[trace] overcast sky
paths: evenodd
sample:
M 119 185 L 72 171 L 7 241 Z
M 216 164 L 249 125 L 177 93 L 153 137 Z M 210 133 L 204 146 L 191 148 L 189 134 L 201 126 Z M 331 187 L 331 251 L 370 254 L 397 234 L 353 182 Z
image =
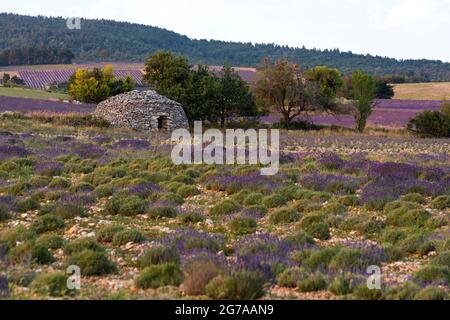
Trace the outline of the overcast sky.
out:
M 321 48 L 336 48 L 357 53 L 368 53 L 399 58 L 418 58 L 439 59 L 450 62 L 450 0 L 250 0 L 95 0 L 64 1 L 58 0 L 0 0 L 0 11 L 34 15 L 45 15 L 71 17 L 102 18 L 139 23 L 161 27 L 181 33 L 193 38 L 280 44 Z

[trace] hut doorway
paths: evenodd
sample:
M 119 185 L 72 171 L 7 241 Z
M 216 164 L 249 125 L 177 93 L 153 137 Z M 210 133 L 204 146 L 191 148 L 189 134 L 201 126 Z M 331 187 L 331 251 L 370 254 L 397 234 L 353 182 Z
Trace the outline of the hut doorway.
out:
M 157 119 L 157 125 L 158 130 L 170 130 L 169 118 L 166 116 L 159 116 Z

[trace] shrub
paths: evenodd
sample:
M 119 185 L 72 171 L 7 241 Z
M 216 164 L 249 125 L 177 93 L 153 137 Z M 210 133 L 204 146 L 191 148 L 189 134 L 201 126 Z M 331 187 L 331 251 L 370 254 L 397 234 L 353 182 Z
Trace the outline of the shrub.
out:
M 210 281 L 206 288 L 206 292 L 207 296 L 215 300 L 254 300 L 263 296 L 264 294 L 263 282 L 258 274 L 248 271 L 240 271 L 228 276 L 219 276 Z
M 81 274 L 84 276 L 104 275 L 116 272 L 117 268 L 115 264 L 109 260 L 107 256 L 102 252 L 98 252 L 90 250 L 86 250 L 74 253 L 67 258 L 67 265 L 74 265 L 79 266 L 81 270 Z
M 308 276 L 304 278 L 299 280 L 297 284 L 298 289 L 302 292 L 313 292 L 325 290 L 327 287 L 327 277 L 323 274 L 319 272 L 318 272 L 314 274 L 309 274 Z
M 180 264 L 180 255 L 178 251 L 175 247 L 169 246 L 157 246 L 147 249 L 146 251 L 138 260 L 138 264 L 140 268 L 148 267 L 153 265 L 170 263 L 173 264 Z
M 51 178 L 50 177 L 42 176 L 32 176 L 29 181 L 30 185 L 34 188 L 42 188 L 47 186 L 51 182 Z
M 236 202 L 228 199 L 223 201 L 211 208 L 210 213 L 210 215 L 214 216 L 218 216 L 227 215 L 235 212 L 239 210 L 240 209 L 240 205 Z
M 184 203 L 184 199 L 178 195 L 173 193 L 165 193 L 158 199 L 164 202 L 172 203 L 176 205 L 181 205 Z
M 431 204 L 431 208 L 434 209 L 439 210 L 443 210 L 447 208 L 450 208 L 450 196 L 448 196 L 442 195 L 444 196 L 440 196 L 432 200 Z
M 449 294 L 444 289 L 436 287 L 429 287 L 420 291 L 414 298 L 414 300 L 428 300 L 432 301 L 447 300 L 449 299 Z
M 248 195 L 243 202 L 244 206 L 248 207 L 251 206 L 259 205 L 262 203 L 264 196 L 262 193 L 252 193 Z
M 94 191 L 97 197 L 100 198 L 104 198 L 113 195 L 114 191 L 114 186 L 111 184 L 103 184 L 96 187 L 96 189 Z
M 384 208 L 384 211 L 388 214 L 394 211 L 406 212 L 406 211 L 415 209 L 419 209 L 422 207 L 418 204 L 413 202 L 400 201 L 399 199 L 399 201 L 395 201 L 387 203 Z
M 333 281 L 329 287 L 329 290 L 333 293 L 337 295 L 347 295 L 353 293 L 353 292 L 360 281 L 351 273 L 342 273 L 335 277 Z
M 243 203 L 246 198 L 251 193 L 250 191 L 246 189 L 243 189 L 237 193 L 233 194 L 232 199 L 232 200 L 237 202 L 238 203 L 243 204 Z
M 35 233 L 41 234 L 46 232 L 55 231 L 64 228 L 65 226 L 64 220 L 61 218 L 51 214 L 47 214 L 37 218 L 37 220 L 32 224 L 32 228 L 37 232 Z
M 265 206 L 253 205 L 255 206 L 250 206 L 246 207 L 246 211 L 248 212 L 252 212 L 256 214 L 257 214 L 262 217 L 265 216 L 268 212 L 267 208 L 263 207 Z
M 6 206 L 0 204 L 0 222 L 5 221 L 11 218 L 10 211 Z
M 134 216 L 140 214 L 144 214 L 147 205 L 146 201 L 137 196 L 114 196 L 106 202 L 105 210 L 107 214 L 113 215 L 130 216 Z
M 59 190 L 55 190 L 53 191 L 48 192 L 44 194 L 43 195 L 43 199 L 49 201 L 55 201 L 61 198 L 65 193 L 64 191 Z
M 246 217 L 244 216 L 242 217 L 237 217 L 234 219 L 230 221 L 228 225 L 231 232 L 235 234 L 240 235 L 250 234 L 255 232 L 257 227 L 257 222 L 254 218 L 250 217 Z
M 298 284 L 299 281 L 307 277 L 309 273 L 305 270 L 301 268 L 297 267 L 293 267 L 295 268 L 289 268 L 285 270 L 280 274 L 278 275 L 277 280 L 277 284 L 282 287 L 292 288 L 296 288 Z
M 82 238 L 77 240 L 70 242 L 65 245 L 64 250 L 66 255 L 71 255 L 75 253 L 79 253 L 83 251 L 88 250 L 96 252 L 104 252 L 105 250 L 101 245 L 97 243 L 94 239 L 90 238 Z
M 426 237 L 420 232 L 416 232 L 418 233 L 411 233 L 407 235 L 404 239 L 400 241 L 398 245 L 401 249 L 403 251 L 407 253 L 413 254 L 414 253 L 418 253 L 420 247 L 426 242 Z
M 270 223 L 275 224 L 286 224 L 296 222 L 301 219 L 301 215 L 296 210 L 289 208 L 283 208 L 276 210 L 270 217 Z
M 86 192 L 90 192 L 94 190 L 95 188 L 92 184 L 84 182 L 81 182 L 80 184 L 70 187 L 69 192 L 71 193 Z
M 19 226 L 9 230 L 8 228 L 8 231 L 0 232 L 0 243 L 5 243 L 10 248 L 11 248 L 15 247 L 18 242 L 23 242 L 33 240 L 36 238 L 36 234 L 34 229 L 30 228 L 27 228 L 23 226 Z
M 387 224 L 396 226 L 405 227 L 423 227 L 431 217 L 431 214 L 427 210 L 421 209 L 415 209 L 409 210 L 403 207 L 388 213 L 387 220 Z
M 392 262 L 394 261 L 398 261 L 402 260 L 405 256 L 405 254 L 402 250 L 402 249 L 394 245 L 390 244 L 387 244 L 383 246 L 383 248 L 387 256 L 388 261 Z
M 164 189 L 165 190 L 173 193 L 177 193 L 178 189 L 186 185 L 180 182 L 170 182 L 168 183 L 162 183 L 161 185 Z
M 50 188 L 61 188 L 66 189 L 70 187 L 71 185 L 71 181 L 65 178 L 57 177 L 52 179 L 48 186 Z
M 450 136 L 450 117 L 439 111 L 424 111 L 418 114 L 417 114 L 415 118 L 411 120 L 408 125 L 408 129 L 420 135 L 425 136 L 442 137 L 446 137 Z
M 73 296 L 76 292 L 76 291 L 68 289 L 67 282 L 68 278 L 65 274 L 61 273 L 54 273 L 50 274 L 42 274 L 35 278 L 31 284 L 30 288 L 32 292 L 38 294 L 46 296 L 54 297 L 58 297 Z
M 288 199 L 284 196 L 280 194 L 274 194 L 263 198 L 262 202 L 265 207 L 268 208 L 273 208 L 280 207 L 284 205 L 288 202 Z
M 338 254 L 339 250 L 338 248 L 326 248 L 316 251 L 314 251 L 304 260 L 303 265 L 311 269 L 316 269 L 320 267 L 325 268 L 329 265 L 333 258 Z
M 396 244 L 408 237 L 408 233 L 406 231 L 395 228 L 388 228 L 381 234 L 381 238 L 382 242 L 386 242 L 390 244 Z
M 36 245 L 42 246 L 54 250 L 62 248 L 64 245 L 64 239 L 56 235 L 51 234 L 47 234 L 39 237 L 36 241 Z
M 115 245 L 124 245 L 128 243 L 139 243 L 144 242 L 145 238 L 139 231 L 135 230 L 126 230 L 119 232 L 114 235 L 112 243 Z
M 141 272 L 135 281 L 136 287 L 143 289 L 154 288 L 154 289 L 165 286 L 179 286 L 182 282 L 182 274 L 177 264 L 168 263 L 168 264 L 154 265 L 146 268 Z
M 323 212 L 327 214 L 342 215 L 346 213 L 347 211 L 347 207 L 344 205 L 338 202 L 334 201 L 332 201 L 323 207 Z
M 361 284 L 356 287 L 353 293 L 354 298 L 358 300 L 380 300 L 383 298 L 383 294 L 382 290 L 376 290 L 378 289 L 373 290 L 369 289 L 366 283 L 362 284 Z
M 361 251 L 351 249 L 343 248 L 335 255 L 330 263 L 330 268 L 336 270 L 340 270 L 356 268 L 358 266 L 362 263 L 361 258 L 362 254 Z
M 51 213 L 63 219 L 73 219 L 77 217 L 84 217 L 86 216 L 86 212 L 84 208 L 80 206 L 72 204 L 56 204 L 53 208 L 50 213 Z
M 428 265 L 419 270 L 414 276 L 414 280 L 418 282 L 423 284 L 432 283 L 441 283 L 447 285 L 450 283 L 450 271 L 447 266 L 435 265 Z
M 450 251 L 446 251 L 439 254 L 439 255 L 433 258 L 430 262 L 431 264 L 436 265 L 441 265 L 446 266 L 450 268 Z
M 313 238 L 308 234 L 302 231 L 300 231 L 292 235 L 288 236 L 284 238 L 284 242 L 291 244 L 297 247 L 307 245 L 313 245 L 315 242 Z
M 22 263 L 28 260 L 34 261 L 39 264 L 46 265 L 44 264 L 49 264 L 55 261 L 54 257 L 48 250 L 45 246 L 29 241 L 27 241 L 12 249 L 9 255 L 12 261 L 18 263 Z
M 152 219 L 165 218 L 174 218 L 177 216 L 177 212 L 174 208 L 167 206 L 156 206 L 156 207 L 149 208 L 147 212 L 147 216 Z
M 97 232 L 96 237 L 97 241 L 102 242 L 108 243 L 112 242 L 115 235 L 125 230 L 126 229 L 122 226 L 118 225 L 108 225 L 103 227 Z
M 409 301 L 414 299 L 414 298 L 420 290 L 420 287 L 413 283 L 409 281 L 406 281 L 402 286 L 398 287 L 389 288 L 386 297 L 387 300 L 407 300 Z
M 184 184 L 191 185 L 195 183 L 195 179 L 190 176 L 190 175 L 183 173 L 182 174 L 178 174 L 174 177 L 173 177 L 171 181 L 176 182 L 178 182 Z
M 188 262 L 184 268 L 184 277 L 183 286 L 186 293 L 193 296 L 202 295 L 206 294 L 206 287 L 211 280 L 223 274 L 224 268 L 212 259 L 205 255 L 201 255 Z
M 180 197 L 186 198 L 198 195 L 200 192 L 197 187 L 196 187 L 192 185 L 181 186 L 177 191 L 177 195 L 182 196 Z
M 365 217 L 361 217 L 362 221 L 358 222 L 354 227 L 355 230 L 369 236 L 378 234 L 386 227 L 386 223 L 383 221 L 373 216 L 367 217 L 363 216 Z
M 18 212 L 23 213 L 30 211 L 39 209 L 40 207 L 40 206 L 39 202 L 38 202 L 32 198 L 28 198 L 22 201 L 18 201 L 17 200 L 16 205 Z
M 201 213 L 195 212 L 185 212 L 187 213 L 180 214 L 178 217 L 179 221 L 185 224 L 188 224 L 201 222 L 205 220 L 205 218 Z
M 426 202 L 426 200 L 421 194 L 417 193 L 412 193 L 406 195 L 401 198 L 403 200 L 401 201 L 412 202 L 421 204 L 425 204 Z
M 350 195 L 346 196 L 340 197 L 338 201 L 342 204 L 346 206 L 356 206 L 359 204 L 359 200 L 358 196 L 354 195 Z
M 329 226 L 325 223 L 321 222 L 322 223 L 312 224 L 308 226 L 304 229 L 306 233 L 310 234 L 313 237 L 317 239 L 324 240 L 329 240 L 331 237 Z

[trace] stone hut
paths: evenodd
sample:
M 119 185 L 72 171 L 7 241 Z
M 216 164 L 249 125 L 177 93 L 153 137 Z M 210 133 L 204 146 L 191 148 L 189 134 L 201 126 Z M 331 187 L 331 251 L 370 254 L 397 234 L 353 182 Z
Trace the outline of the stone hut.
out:
M 145 91 L 133 91 L 112 97 L 100 103 L 94 112 L 94 116 L 101 118 L 109 122 L 112 127 L 123 128 L 128 128 L 136 130 L 151 131 L 157 131 L 159 130 L 170 131 L 181 128 L 189 128 L 187 117 L 181 104 L 162 96 L 151 90 Z

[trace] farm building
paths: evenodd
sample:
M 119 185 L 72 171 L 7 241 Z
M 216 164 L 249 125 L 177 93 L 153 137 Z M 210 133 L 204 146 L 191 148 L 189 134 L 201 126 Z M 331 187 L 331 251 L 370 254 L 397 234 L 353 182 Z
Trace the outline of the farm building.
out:
M 107 100 L 100 103 L 95 110 L 94 115 L 107 121 L 114 127 L 123 128 L 128 128 L 136 130 L 151 131 L 156 131 L 160 130 L 169 131 L 181 128 L 189 128 L 188 121 L 184 110 L 181 104 L 162 96 L 151 90 L 143 91 L 139 91 L 135 90 L 130 92 L 115 96 Z

